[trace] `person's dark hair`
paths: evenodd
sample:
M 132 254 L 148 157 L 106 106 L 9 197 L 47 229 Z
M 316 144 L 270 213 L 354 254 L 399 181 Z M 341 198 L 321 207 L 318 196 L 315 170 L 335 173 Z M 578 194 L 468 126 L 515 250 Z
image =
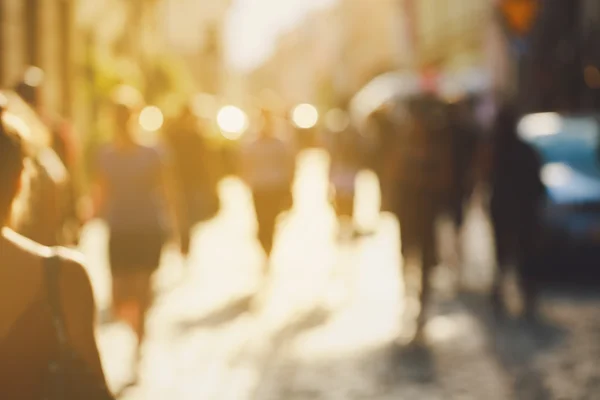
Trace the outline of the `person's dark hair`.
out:
M 519 118 L 518 110 L 512 103 L 504 102 L 499 109 L 496 119 L 495 126 L 496 134 L 504 138 L 516 138 L 516 130 Z
M 115 137 L 114 135 L 113 139 L 118 139 L 116 138 L 124 139 L 128 141 L 134 141 L 133 136 L 130 127 L 131 119 L 134 115 L 135 112 L 133 107 L 126 103 L 122 102 L 113 102 L 112 105 L 113 114 L 115 119 L 116 126 L 114 131 Z
M 15 88 L 15 92 L 27 103 L 32 107 L 36 108 L 38 105 L 37 87 L 28 84 L 24 82 L 19 82 Z
M 4 109 L 0 109 L 0 225 L 4 224 L 8 218 L 10 213 L 12 204 L 17 192 L 18 184 L 23 168 L 23 162 L 24 154 L 21 142 L 19 136 L 6 126 L 3 120 Z
M 114 103 L 113 104 L 113 110 L 118 120 L 126 120 L 130 118 L 134 113 L 134 108 L 125 103 L 120 103 L 116 102 Z
M 35 66 L 28 66 L 24 71 L 22 79 L 14 88 L 15 92 L 33 108 L 38 108 L 40 105 L 40 89 L 44 81 L 44 72 L 39 68 Z

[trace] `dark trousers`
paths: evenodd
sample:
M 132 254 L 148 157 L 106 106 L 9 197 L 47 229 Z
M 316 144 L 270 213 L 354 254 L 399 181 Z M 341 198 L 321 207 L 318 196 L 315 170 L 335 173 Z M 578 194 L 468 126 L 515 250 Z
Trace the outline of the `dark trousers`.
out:
M 190 252 L 191 240 L 191 232 L 197 221 L 196 216 L 199 203 L 199 192 L 192 190 L 185 190 L 181 189 L 179 193 L 179 225 L 178 223 L 180 242 L 180 250 L 183 255 L 187 256 Z
M 426 309 L 427 304 L 430 297 L 430 275 L 437 262 L 437 247 L 435 231 L 437 219 L 444 206 L 444 201 L 434 193 L 411 188 L 400 188 L 396 204 L 396 214 L 399 220 L 402 245 L 402 255 L 405 261 L 405 273 L 407 256 L 415 254 L 419 255 L 421 259 L 420 271 L 421 279 L 420 301 L 422 310 Z
M 291 196 L 289 188 L 274 188 L 272 189 L 257 189 L 253 190 L 253 199 L 258 225 L 258 239 L 263 249 L 268 256 L 270 255 L 273 247 L 274 238 L 277 216 L 289 206 L 289 200 Z
M 493 296 L 496 301 L 500 301 L 500 294 L 503 281 L 508 271 L 508 266 L 511 261 L 515 262 L 516 271 L 520 289 L 524 298 L 526 308 L 534 308 L 538 290 L 535 271 L 539 234 L 539 226 L 534 209 L 529 213 L 520 213 L 520 216 L 508 215 L 504 212 L 492 209 L 492 219 L 496 248 L 497 274 L 494 284 Z

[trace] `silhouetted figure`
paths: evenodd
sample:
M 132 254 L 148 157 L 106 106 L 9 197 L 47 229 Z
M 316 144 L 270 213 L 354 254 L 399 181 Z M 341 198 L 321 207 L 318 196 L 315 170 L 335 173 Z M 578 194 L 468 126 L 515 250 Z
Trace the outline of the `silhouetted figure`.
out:
M 295 167 L 295 160 L 294 153 L 288 144 L 277 136 L 274 118 L 270 113 L 265 111 L 263 115 L 263 126 L 257 138 L 246 145 L 242 150 L 242 176 L 251 189 L 258 223 L 258 238 L 268 258 L 272 252 L 277 216 L 291 205 L 291 193 Z
M 18 127 L 11 127 L 2 120 L 0 124 L 0 287 L 3 300 L 0 309 L 0 392 L 3 399 L 37 400 L 42 399 L 112 399 L 106 384 L 97 346 L 94 335 L 95 305 L 90 281 L 84 269 L 73 252 L 63 249 L 46 247 L 22 236 L 11 229 L 13 207 L 23 181 L 25 153 L 21 140 L 28 136 L 17 131 Z
M 454 178 L 453 167 L 453 137 L 449 130 L 447 110 L 444 104 L 432 95 L 422 95 L 405 100 L 404 120 L 398 130 L 398 141 L 395 146 L 396 155 L 392 158 L 396 162 L 389 167 L 394 173 L 394 180 L 396 184 L 393 205 L 400 224 L 403 256 L 406 270 L 408 256 L 419 255 L 420 262 L 421 287 L 419 297 L 421 306 L 417 318 L 417 335 L 421 334 L 425 321 L 425 313 L 430 296 L 431 283 L 430 278 L 431 272 L 437 261 L 437 252 L 435 229 L 437 219 L 445 209 L 450 197 Z M 409 296 L 412 296 L 410 287 L 408 287 Z
M 501 294 L 503 282 L 509 262 L 515 261 L 520 285 L 524 298 L 526 315 L 532 318 L 535 314 L 537 292 L 535 270 L 535 257 L 540 225 L 539 216 L 540 206 L 545 194 L 545 188 L 540 177 L 541 162 L 534 150 L 518 138 L 517 131 L 518 116 L 516 110 L 510 106 L 504 106 L 498 114 L 493 133 L 491 184 L 492 195 L 490 209 L 496 243 L 497 273 L 492 296 L 494 306 L 498 312 L 505 311 Z
M 204 214 L 209 208 L 209 202 L 214 203 L 216 195 L 216 188 L 210 178 L 208 160 L 208 151 L 204 140 L 201 134 L 197 119 L 188 106 L 184 108 L 178 118 L 167 128 L 165 137 L 176 180 L 175 184 L 178 194 L 177 198 L 180 211 L 179 232 L 181 244 L 181 252 L 186 257 L 190 250 L 191 230 L 194 225 L 205 218 Z M 210 204 L 214 208 L 215 204 Z
M 98 154 L 95 175 L 95 199 L 97 212 L 107 223 L 110 233 L 108 249 L 112 280 L 113 307 L 116 315 L 130 325 L 138 338 L 137 357 L 141 357 L 140 349 L 145 336 L 145 317 L 152 300 L 151 277 L 159 266 L 163 246 L 176 224 L 175 200 L 171 188 L 171 178 L 162 151 L 156 147 L 143 146 L 136 141 L 134 136 L 136 109 L 127 102 L 116 102 L 114 106 L 115 118 L 115 134 L 112 142 L 101 148 Z
M 332 144 L 330 149 L 331 159 L 330 172 L 329 176 L 333 192 L 333 202 L 336 213 L 340 221 L 340 233 L 343 237 L 347 232 L 353 235 L 357 234 L 353 221 L 356 184 L 356 179 L 361 167 L 361 154 L 359 153 L 357 141 L 357 134 L 351 127 L 347 127 L 344 131 L 333 133 Z
M 381 211 L 393 211 L 393 206 L 389 203 L 393 184 L 390 180 L 391 179 L 388 169 L 390 158 L 395 156 L 394 149 L 394 145 L 397 138 L 397 128 L 392 120 L 390 115 L 392 106 L 391 104 L 384 104 L 375 111 L 369 118 L 368 134 L 370 139 L 373 143 L 368 163 L 378 177 L 379 185 L 381 196 Z
M 456 235 L 456 250 L 459 262 L 461 257 L 461 236 L 465 215 L 465 208 L 473 191 L 475 182 L 475 156 L 478 144 L 478 136 L 479 132 L 475 120 L 469 99 L 462 99 L 457 102 L 449 105 L 449 116 L 450 132 L 454 135 L 453 143 L 454 173 L 452 194 L 450 200 L 450 214 L 454 224 Z
M 79 239 L 79 231 L 83 222 L 78 214 L 77 205 L 80 194 L 76 179 L 79 155 L 74 133 L 71 125 L 67 120 L 47 112 L 42 101 L 41 90 L 44 84 L 44 74 L 42 70 L 36 67 L 28 67 L 25 71 L 24 78 L 15 87 L 16 92 L 37 114 L 40 119 L 48 128 L 52 136 L 52 149 L 64 166 L 68 175 L 64 184 L 57 190 L 59 197 L 56 206 L 59 220 L 52 240 L 60 244 L 69 245 L 76 244 Z M 45 239 L 44 244 L 51 244 Z

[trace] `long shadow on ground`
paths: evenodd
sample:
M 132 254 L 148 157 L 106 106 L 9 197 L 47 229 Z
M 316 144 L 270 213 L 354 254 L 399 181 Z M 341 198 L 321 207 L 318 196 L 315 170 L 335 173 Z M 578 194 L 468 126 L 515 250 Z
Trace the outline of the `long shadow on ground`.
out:
M 492 352 L 500 365 L 512 379 L 513 383 L 512 391 L 515 399 L 532 400 L 546 400 L 554 398 L 546 382 L 537 362 L 539 356 L 549 351 L 566 340 L 566 331 L 548 321 L 537 321 L 533 322 L 507 316 L 498 316 L 493 313 L 487 296 L 470 293 L 463 293 L 459 296 L 461 301 L 486 330 Z

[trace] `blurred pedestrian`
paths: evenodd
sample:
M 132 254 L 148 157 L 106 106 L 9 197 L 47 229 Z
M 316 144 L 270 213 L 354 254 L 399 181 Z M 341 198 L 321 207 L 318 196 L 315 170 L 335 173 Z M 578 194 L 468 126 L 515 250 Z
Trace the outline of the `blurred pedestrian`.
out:
M 2 121 L 0 125 L 0 218 L 2 229 L 0 237 L 0 289 L 5 307 L 0 308 L 0 392 L 2 398 L 9 399 L 38 400 L 44 398 L 71 400 L 84 399 L 108 400 L 112 398 L 107 388 L 94 335 L 95 307 L 93 294 L 88 276 L 75 255 L 66 250 L 49 248 L 27 239 L 8 227 L 11 223 L 11 211 L 21 184 L 24 167 L 24 149 L 16 132 Z
M 180 229 L 179 235 L 182 254 L 187 257 L 190 251 L 191 231 L 195 224 L 212 216 L 218 211 L 219 203 L 216 185 L 210 173 L 209 151 L 200 131 L 199 122 L 189 106 L 185 106 L 178 117 L 165 130 L 166 143 L 168 147 L 170 159 L 173 165 L 173 171 L 176 177 L 175 183 L 178 194 L 180 220 L 178 225 Z
M 65 223 L 63 210 L 64 196 L 67 192 L 68 180 L 68 175 L 58 156 L 50 148 L 46 148 L 28 158 L 31 166 L 31 172 L 28 176 L 29 181 L 27 188 L 31 195 L 28 212 L 29 216 L 19 227 L 19 232 L 28 238 L 47 246 L 66 245 L 62 239 L 61 234 Z
M 388 166 L 392 175 L 391 181 L 395 182 L 393 208 L 399 220 L 402 244 L 402 255 L 404 259 L 405 282 L 409 299 L 415 295 L 414 288 L 410 286 L 409 263 L 410 258 L 416 255 L 419 259 L 420 289 L 418 296 L 419 309 L 415 310 L 417 339 L 421 336 L 424 327 L 431 286 L 430 275 L 437 262 L 437 249 L 435 229 L 438 218 L 444 212 L 452 192 L 454 175 L 453 170 L 453 137 L 450 131 L 445 104 L 432 94 L 424 94 L 404 100 L 405 107 L 404 120 L 399 128 L 398 140 L 394 146 L 395 154 L 391 159 L 393 163 Z
M 467 97 L 459 99 L 449 104 L 449 125 L 450 131 L 454 136 L 452 141 L 454 165 L 453 191 L 450 201 L 450 212 L 455 230 L 455 249 L 458 263 L 462 260 L 461 244 L 462 230 L 465 217 L 465 208 L 473 192 L 475 184 L 475 162 L 478 143 L 479 132 L 475 121 L 474 110 L 472 103 L 472 99 Z
M 113 141 L 100 149 L 98 154 L 94 188 L 95 208 L 106 221 L 110 230 L 109 249 L 109 258 L 113 281 L 113 308 L 117 316 L 130 324 L 138 338 L 137 361 L 139 361 L 145 330 L 145 317 L 151 302 L 151 277 L 159 266 L 163 246 L 171 229 L 176 226 L 173 195 L 169 188 L 170 179 L 162 151 L 156 147 L 149 147 L 138 144 L 134 136 L 137 125 L 135 106 L 125 101 L 118 99 L 114 106 L 115 124 Z
M 536 316 L 537 297 L 538 291 L 535 274 L 536 250 L 540 234 L 540 207 L 545 195 L 545 188 L 540 178 L 541 162 L 534 150 L 518 138 L 517 132 L 518 114 L 514 107 L 508 104 L 500 108 L 493 131 L 492 167 L 490 183 L 492 193 L 490 209 L 496 245 L 497 275 L 493 286 L 492 301 L 497 312 L 504 312 L 502 293 L 503 282 L 508 270 L 508 264 L 512 261 L 516 262 L 516 268 L 520 286 L 524 299 L 526 316 L 532 318 Z
M 357 176 L 361 168 L 361 156 L 357 147 L 357 135 L 353 128 L 349 126 L 341 132 L 333 133 L 332 144 L 330 151 L 331 163 L 329 176 L 333 193 L 333 202 L 335 210 L 340 222 L 340 237 L 352 237 L 357 236 L 358 232 L 354 224 L 354 207 Z
M 390 163 L 394 163 L 393 157 L 395 156 L 394 145 L 397 138 L 397 128 L 393 122 L 391 114 L 394 106 L 392 102 L 382 104 L 369 118 L 368 128 L 368 136 L 372 145 L 370 159 L 368 163 L 378 177 L 381 199 L 381 211 L 393 211 L 392 200 L 393 184 L 390 180 L 390 172 L 388 168 Z
M 293 149 L 282 139 L 278 135 L 278 127 L 274 116 L 267 110 L 262 111 L 262 125 L 257 138 L 246 144 L 242 150 L 242 172 L 244 180 L 249 186 L 252 192 L 254 204 L 258 225 L 258 238 L 263 249 L 269 258 L 272 252 L 277 218 L 280 213 L 292 206 L 292 186 L 295 168 L 295 159 Z
M 31 66 L 26 68 L 22 79 L 15 87 L 16 92 L 37 114 L 40 119 L 48 128 L 52 136 L 51 148 L 65 168 L 67 175 L 64 183 L 58 187 L 59 198 L 56 205 L 60 220 L 54 238 L 59 244 L 70 245 L 77 244 L 82 223 L 77 207 L 80 193 L 76 177 L 78 169 L 79 155 L 75 135 L 71 125 L 66 119 L 49 113 L 44 106 L 42 99 L 42 90 L 44 83 L 44 71 L 37 67 Z

